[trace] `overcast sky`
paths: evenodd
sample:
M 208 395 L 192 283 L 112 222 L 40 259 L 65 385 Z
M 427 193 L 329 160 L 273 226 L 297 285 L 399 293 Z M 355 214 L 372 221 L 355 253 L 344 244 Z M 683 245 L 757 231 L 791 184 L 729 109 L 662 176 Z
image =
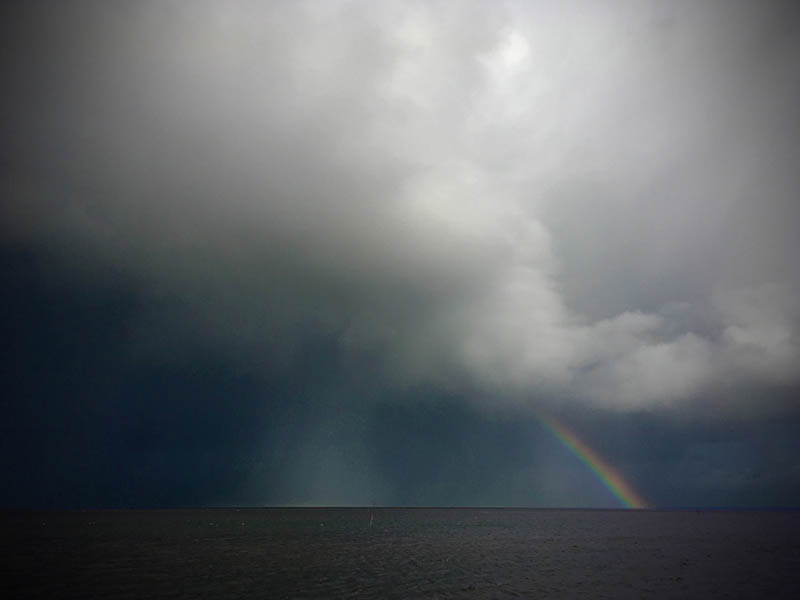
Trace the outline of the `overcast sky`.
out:
M 542 410 L 557 415 L 655 505 L 800 506 L 800 235 L 800 30 L 790 2 L 209 2 L 17 2 L 3 6 L 0 239 L 5 386 L 0 460 L 11 484 L 0 496 L 3 505 L 40 506 L 247 504 L 388 504 L 617 506 L 612 495 L 537 419 Z

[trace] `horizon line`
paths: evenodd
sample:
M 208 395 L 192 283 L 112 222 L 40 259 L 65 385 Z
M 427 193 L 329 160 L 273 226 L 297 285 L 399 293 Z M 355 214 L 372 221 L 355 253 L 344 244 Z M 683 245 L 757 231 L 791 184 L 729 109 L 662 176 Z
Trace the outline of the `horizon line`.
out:
M 640 507 L 566 506 L 476 505 L 373 505 L 279 504 L 268 504 L 266 505 L 137 505 L 121 506 L 117 505 L 83 506 L 0 506 L 0 512 L 25 512 L 63 511 L 68 512 L 144 510 L 253 510 L 276 509 L 399 509 L 418 510 L 422 509 L 449 510 L 496 510 L 593 511 L 651 512 L 668 511 L 793 511 L 800 510 L 800 506 L 741 506 L 737 505 L 723 506 L 651 506 Z

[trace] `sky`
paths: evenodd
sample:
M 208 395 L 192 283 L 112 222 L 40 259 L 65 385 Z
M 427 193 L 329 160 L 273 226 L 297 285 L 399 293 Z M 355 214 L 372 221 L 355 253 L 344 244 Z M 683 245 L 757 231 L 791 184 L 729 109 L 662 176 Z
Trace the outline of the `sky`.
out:
M 800 24 L 791 2 L 683 1 L 305 1 L 33 2 L 3 3 L 0 60 L 4 84 L 0 104 L 0 317 L 3 345 L 0 433 L 1 507 L 376 505 L 619 507 L 620 500 L 547 424 L 552 417 L 609 465 L 651 506 L 800 507 L 800 168 Z

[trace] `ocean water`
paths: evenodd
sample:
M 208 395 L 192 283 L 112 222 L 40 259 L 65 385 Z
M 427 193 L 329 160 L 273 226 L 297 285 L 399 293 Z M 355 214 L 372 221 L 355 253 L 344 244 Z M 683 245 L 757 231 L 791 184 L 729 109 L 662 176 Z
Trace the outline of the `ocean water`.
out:
M 542 510 L 534 509 L 277 508 L 273 509 L 202 509 L 0 513 L 2 563 L 0 586 L 18 598 L 573 598 L 800 598 L 800 511 L 709 511 Z

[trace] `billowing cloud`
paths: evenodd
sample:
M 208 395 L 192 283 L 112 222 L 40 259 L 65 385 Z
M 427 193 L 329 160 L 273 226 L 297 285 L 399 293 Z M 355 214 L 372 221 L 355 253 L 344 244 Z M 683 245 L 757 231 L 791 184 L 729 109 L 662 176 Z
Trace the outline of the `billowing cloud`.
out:
M 48 248 L 57 272 L 82 273 L 90 280 L 113 276 L 132 283 L 145 300 L 130 326 L 128 351 L 142 361 L 186 360 L 196 353 L 225 355 L 255 371 L 292 364 L 310 339 L 334 339 L 343 369 L 371 368 L 392 382 L 482 390 L 491 398 L 543 395 L 620 409 L 691 405 L 732 385 L 796 385 L 798 353 L 798 277 L 795 269 L 798 173 L 790 157 L 797 155 L 798 55 L 781 6 L 632 3 L 456 3 L 147 3 L 125 8 L 86 1 L 22 10 L 11 23 L 16 56 L 34 39 L 27 64 L 9 71 L 4 137 L 2 231 L 6 241 Z

